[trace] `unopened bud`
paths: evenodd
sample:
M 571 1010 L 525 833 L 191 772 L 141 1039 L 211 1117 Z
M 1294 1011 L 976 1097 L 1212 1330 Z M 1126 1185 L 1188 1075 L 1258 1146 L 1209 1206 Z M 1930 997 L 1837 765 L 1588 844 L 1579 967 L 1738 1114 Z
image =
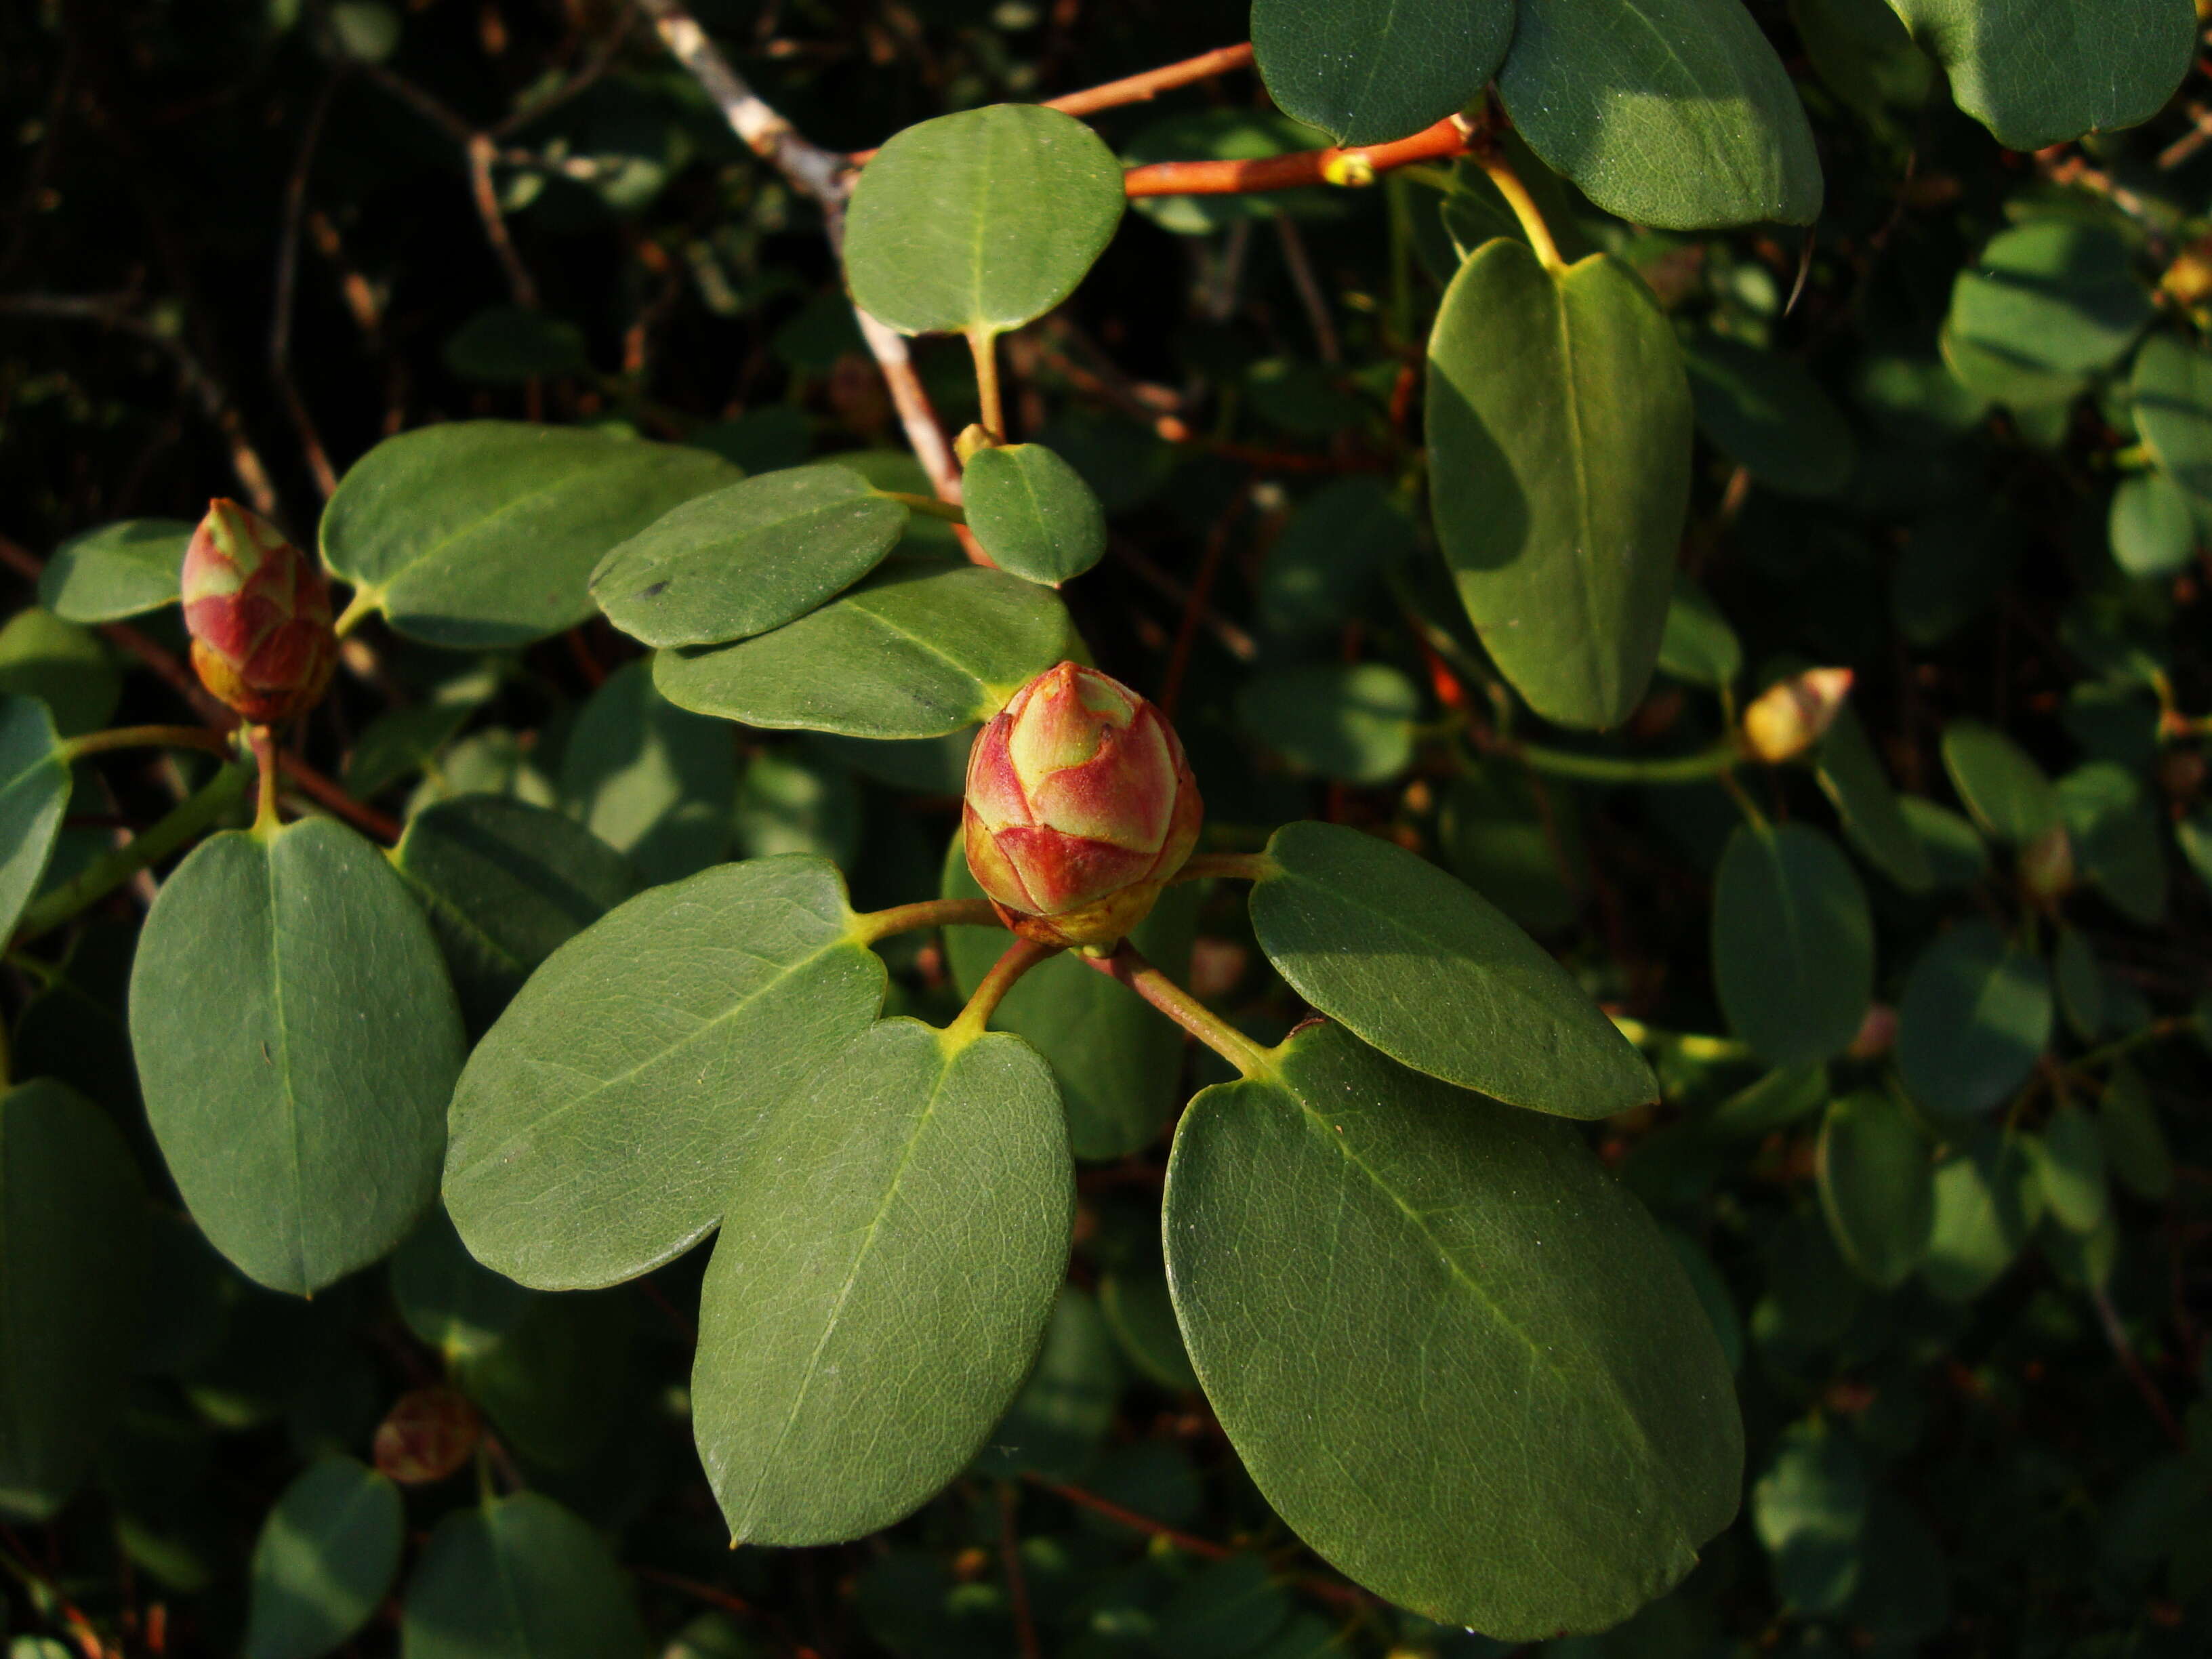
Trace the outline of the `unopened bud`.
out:
M 1894 1046 L 1899 1024 L 1897 1010 L 1890 1005 L 1876 1002 L 1869 1006 L 1857 1033 L 1845 1051 L 1845 1058 L 1864 1063 L 1887 1054 Z
M 1200 796 L 1176 733 L 1156 708 L 1119 682 L 1093 670 L 1066 661 L 1026 684 L 979 733 L 970 753 L 963 816 L 965 851 L 970 869 L 1009 928 L 1041 943 L 1091 949 L 1110 946 L 1149 913 L 1164 884 L 1182 868 L 1195 843 L 1203 811 Z
M 2022 890 L 2033 900 L 2047 903 L 2063 896 L 2075 884 L 2076 866 L 2070 836 L 2063 824 L 2054 824 L 2021 846 L 2017 862 L 2017 872 Z
M 374 1433 L 372 1458 L 378 1470 L 394 1481 L 406 1485 L 430 1484 L 447 1478 L 469 1461 L 481 1437 L 481 1421 L 474 1405 L 452 1387 L 432 1387 L 403 1394 Z
M 248 720 L 264 725 L 301 711 L 319 700 L 336 664 L 337 650 L 327 584 L 322 572 L 266 520 L 234 501 L 216 500 L 193 534 L 182 568 L 182 599 L 194 668 L 208 690 Z
M 1770 764 L 1779 764 L 1803 754 L 1826 734 L 1842 707 L 1853 683 L 1852 671 L 1841 668 L 1812 669 L 1778 682 L 1746 708 L 1741 720 L 1742 744 L 1749 756 Z
M 985 449 L 1000 447 L 1000 441 L 986 428 L 979 423 L 971 423 L 958 434 L 954 442 L 955 455 L 964 468 L 975 454 Z
M 2160 277 L 2160 286 L 2174 302 L 2185 309 L 2192 309 L 2212 299 L 2212 238 L 2193 243 L 2179 253 Z

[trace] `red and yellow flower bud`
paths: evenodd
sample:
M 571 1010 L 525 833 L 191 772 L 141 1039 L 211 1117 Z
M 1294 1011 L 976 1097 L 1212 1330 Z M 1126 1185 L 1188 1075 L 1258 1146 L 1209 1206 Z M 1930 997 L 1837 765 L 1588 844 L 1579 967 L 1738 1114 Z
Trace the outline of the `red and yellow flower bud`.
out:
M 1123 684 L 1093 670 L 1066 661 L 1026 684 L 979 733 L 970 753 L 963 816 L 965 852 L 971 871 L 1009 928 L 1041 943 L 1097 950 L 1114 945 L 1150 911 L 1164 885 L 1182 868 L 1195 844 L 1202 815 L 1201 800 L 1176 733 L 1157 708 Z
M 1852 671 L 1841 668 L 1813 669 L 1778 682 L 1745 708 L 1741 721 L 1742 745 L 1752 757 L 1771 764 L 1779 764 L 1802 754 L 1825 736 L 1844 704 L 1854 681 Z
M 270 522 L 234 501 L 216 500 L 192 536 L 183 566 L 182 595 L 194 666 L 206 689 L 251 722 L 266 724 L 301 711 L 318 701 L 331 678 L 337 653 L 327 583 L 321 571 Z

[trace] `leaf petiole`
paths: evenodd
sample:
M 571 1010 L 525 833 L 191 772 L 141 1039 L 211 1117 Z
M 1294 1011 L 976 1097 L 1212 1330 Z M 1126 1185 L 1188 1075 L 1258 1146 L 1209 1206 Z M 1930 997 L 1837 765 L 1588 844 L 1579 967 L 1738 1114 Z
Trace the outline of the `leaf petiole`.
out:
M 1687 783 L 1725 777 L 1743 758 L 1732 738 L 1691 755 L 1656 759 L 1640 759 L 1580 754 L 1523 744 L 1501 744 L 1495 752 L 1522 762 L 1538 772 L 1591 782 L 1632 784 Z
M 205 728 L 168 725 L 149 725 L 109 729 L 79 737 L 63 744 L 63 759 L 69 764 L 94 755 L 129 749 L 156 747 L 198 750 L 229 759 L 234 753 L 230 735 Z
M 1042 944 L 1026 938 L 1016 938 L 980 983 L 960 1015 L 945 1030 L 947 1042 L 963 1045 L 981 1036 L 1000 1002 L 1024 975 L 1044 961 L 1060 953 L 1064 947 Z
M 853 922 L 854 937 L 868 946 L 899 933 L 945 926 L 1005 927 L 988 899 L 938 899 L 897 906 L 880 911 L 855 915 Z
M 1279 867 L 1273 858 L 1263 854 L 1202 854 L 1192 856 L 1170 881 L 1170 885 L 1201 879 L 1216 878 L 1261 881 L 1278 872 Z
M 1565 270 L 1567 264 L 1534 198 L 1510 162 L 1492 146 L 1486 145 L 1473 152 L 1474 158 L 1506 200 L 1546 270 L 1556 273 Z
M 1125 940 L 1109 957 L 1099 957 L 1081 954 L 1080 960 L 1130 989 L 1231 1063 L 1249 1081 L 1273 1074 L 1274 1056 L 1223 1020 L 1156 967 Z
M 963 526 L 967 522 L 965 510 L 958 504 L 944 501 L 935 496 L 899 491 L 878 490 L 874 492 L 879 498 L 895 501 L 913 511 Z

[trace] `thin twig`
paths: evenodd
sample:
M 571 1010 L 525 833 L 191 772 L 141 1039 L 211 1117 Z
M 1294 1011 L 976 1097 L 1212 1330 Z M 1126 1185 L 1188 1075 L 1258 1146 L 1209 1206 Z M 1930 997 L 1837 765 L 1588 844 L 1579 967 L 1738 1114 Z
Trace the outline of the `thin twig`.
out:
M 310 172 L 331 106 L 343 77 L 343 70 L 327 78 L 310 112 L 296 161 L 287 184 L 276 268 L 269 348 L 271 374 L 299 434 L 304 458 L 318 488 L 325 500 L 336 492 L 337 477 L 291 370 L 290 344 L 301 226 Z
M 1249 67 L 1253 60 L 1253 46 L 1246 42 L 1203 53 L 1188 59 L 1044 101 L 1046 106 L 1076 117 L 1152 99 L 1159 94 Z
M 1379 174 L 1397 167 L 1455 156 L 1468 149 L 1470 129 L 1460 117 L 1451 117 L 1413 137 L 1374 146 L 1327 149 L 1246 161 L 1195 161 L 1155 163 L 1130 169 L 1125 175 L 1125 193 L 1132 198 L 1176 195 L 1263 193 L 1316 185 L 1360 185 L 1372 183 Z
M 1322 363 L 1335 364 L 1342 360 L 1339 339 L 1328 312 L 1327 301 L 1300 234 L 1289 214 L 1274 216 L 1275 228 L 1293 284 L 1316 337 L 1316 352 Z
M 2092 1288 L 2091 1296 L 2101 1327 L 2119 1363 L 2163 1432 L 2175 1446 L 2185 1448 L 2188 1441 L 2171 1407 L 2144 1369 L 2106 1291 L 2101 1285 Z
M 1172 720 L 1186 674 L 1201 617 L 1208 605 L 1213 585 L 1225 554 L 1229 535 L 1249 498 L 1249 481 L 1239 490 L 1211 529 L 1193 579 L 1156 702 L 1164 714 Z
M 1024 1574 L 1020 1561 L 1016 1522 L 1020 1488 L 1012 1481 L 1004 1481 L 1000 1485 L 1000 1527 L 999 1541 L 1010 1607 L 1015 1624 L 1018 1651 L 1022 1659 L 1040 1659 L 1041 1654 Z

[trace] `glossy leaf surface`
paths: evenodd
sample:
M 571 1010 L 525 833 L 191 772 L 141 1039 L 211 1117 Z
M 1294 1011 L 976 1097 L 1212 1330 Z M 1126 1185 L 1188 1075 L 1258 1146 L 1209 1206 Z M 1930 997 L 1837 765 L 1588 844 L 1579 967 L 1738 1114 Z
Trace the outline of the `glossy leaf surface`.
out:
M 343 1644 L 364 1626 L 377 1610 L 400 1564 L 404 1518 L 399 1490 L 385 1476 L 344 1455 L 329 1455 L 313 1462 L 286 1488 L 264 1521 L 253 1553 L 245 1659 L 317 1659 Z
M 750 638 L 801 617 L 861 578 L 889 553 L 906 530 L 908 509 L 876 492 L 858 472 L 825 464 L 775 472 L 732 483 L 678 506 L 608 553 L 591 575 L 590 592 L 610 620 L 630 635 L 654 647 L 709 644 Z
M 1274 102 L 1288 115 L 1332 135 L 1340 145 L 1370 145 L 1414 133 L 1474 102 L 1504 58 L 1514 33 L 1515 0 L 1389 0 L 1379 7 L 1370 0 L 1255 0 L 1249 29 L 1260 72 Z
M 1635 222 L 1674 229 L 1729 226 L 1765 220 L 1809 224 L 1820 210 L 1823 184 L 1810 128 L 1790 79 L 1759 28 L 1735 0 L 1534 0 L 1520 7 L 1516 33 L 1497 84 L 1516 129 L 1547 164 L 1570 179 L 1601 208 Z
M 0 1516 L 21 1521 L 44 1522 L 71 1496 L 123 1407 L 130 1366 L 139 1345 L 147 1268 L 146 1199 L 130 1149 L 101 1110 L 60 1082 L 34 1079 L 0 1095 Z
M 592 614 L 586 579 L 609 550 L 685 501 L 735 480 L 737 470 L 707 451 L 629 440 L 592 431 L 493 421 L 432 425 L 384 441 L 349 470 L 325 511 L 320 532 L 323 557 L 331 569 L 371 599 L 398 632 L 428 643 L 461 648 L 521 644 L 559 632 Z
M 2013 150 L 2036 150 L 2094 131 L 2125 127 L 2147 120 L 2170 99 L 2188 68 L 2195 35 L 2195 12 L 2188 0 L 1889 0 L 1914 37 L 1946 68 L 1954 100 Z
M 571 1289 L 614 1284 L 674 1257 L 714 1225 L 744 1150 L 768 1115 L 799 1097 L 808 1079 L 877 1015 L 885 983 L 880 960 L 854 939 L 842 878 L 826 861 L 792 856 L 724 866 L 637 896 L 554 951 L 476 1049 L 454 1091 L 444 1188 L 447 1206 L 473 1255 L 501 1273 L 538 1289 Z
M 1165 1224 L 1171 1285 L 1191 1358 L 1225 1430 L 1268 1501 L 1311 1546 L 1365 1585 L 1429 1617 L 1511 1640 L 1607 1627 L 1678 1580 L 1736 1507 L 1742 1444 L 1731 1378 L 1711 1328 L 1670 1249 L 1648 1216 L 1603 1173 L 1572 1130 L 1403 1070 L 1333 1025 L 1294 1037 L 1272 1077 L 1206 1090 L 1182 1119 L 1170 1165 Z
M 1451 283 L 1429 344 L 1428 429 L 1437 533 L 1469 616 L 1500 669 L 1539 713 L 1562 724 L 1597 728 L 1619 724 L 1640 699 L 1659 653 L 1688 494 L 1692 408 L 1680 347 L 1650 292 L 1625 264 L 1597 255 L 1559 273 L 1548 272 L 1523 244 L 1501 237 L 1476 252 Z
M 793 1109 L 773 1120 L 729 1187 L 722 1229 L 701 1296 L 701 1332 L 693 1375 L 694 1431 L 735 1542 L 805 1545 L 851 1539 L 893 1523 L 939 1492 L 975 1455 L 1027 1375 L 1063 1275 L 1073 1211 L 1073 1171 L 1056 1091 L 1044 1062 L 1019 1038 L 995 1034 L 965 1041 L 908 1019 L 877 1024 L 823 1070 Z
M 693 653 L 665 652 L 653 659 L 654 684 L 678 707 L 769 728 L 813 730 L 876 739 L 941 737 L 989 717 L 1028 679 L 1067 655 L 1071 625 L 1057 599 L 1049 591 L 1003 573 L 969 567 L 902 566 L 884 572 L 860 589 L 788 626 L 738 645 Z
M 388 1252 L 408 1231 L 435 1191 L 447 1100 L 464 1053 L 460 1016 L 437 944 L 407 889 L 375 848 L 337 821 L 313 818 L 269 834 L 225 831 L 204 842 L 165 882 L 145 924 L 130 986 L 130 1029 L 149 1123 L 186 1205 L 211 1243 L 250 1277 L 273 1289 L 307 1295 Z
M 1441 870 L 1390 842 L 1339 826 L 1310 822 L 1285 826 L 1268 842 L 1273 869 L 1251 889 L 1253 927 L 1263 952 L 1306 1002 L 1401 1063 L 1513 1105 L 1574 1118 L 1600 1118 L 1655 1099 L 1656 1088 L 1644 1060 L 1553 958 L 1486 900 Z
M 925 121 L 893 137 L 864 169 L 854 191 L 847 218 L 844 260 L 854 300 L 877 318 L 906 333 L 1005 330 L 1018 326 L 1053 308 L 1073 292 L 1113 235 L 1125 206 L 1120 165 L 1090 129 L 1068 116 L 1036 106 L 996 105 Z
M 1731 835 L 1716 879 L 1712 928 L 1713 968 L 1717 992 L 1732 1028 L 1770 1064 L 1789 1066 L 1831 1059 L 1843 1053 L 1856 1034 L 1872 996 L 1875 961 L 1873 925 L 1863 890 L 1848 860 L 1825 835 L 1802 823 L 1740 827 Z
M 995 566 L 1023 579 L 1055 587 L 1095 566 L 1107 549 L 1107 518 L 1097 497 L 1073 466 L 1042 443 L 982 448 L 967 462 L 963 478 L 963 501 L 969 527 Z

